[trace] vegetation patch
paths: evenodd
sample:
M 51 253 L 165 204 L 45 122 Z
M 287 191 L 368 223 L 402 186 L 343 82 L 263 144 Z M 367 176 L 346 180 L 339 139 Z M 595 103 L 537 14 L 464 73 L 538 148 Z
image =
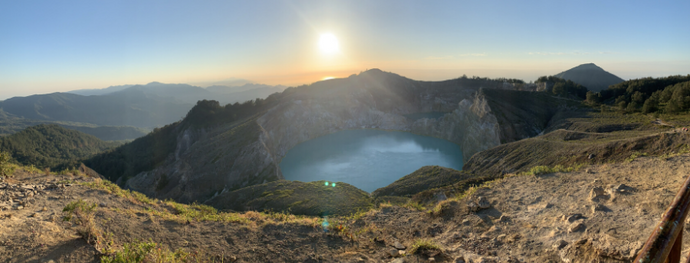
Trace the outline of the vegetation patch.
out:
M 11 153 L 14 160 L 23 165 L 34 165 L 40 167 L 48 167 L 54 170 L 61 170 L 70 167 L 78 167 L 81 160 L 92 156 L 96 154 L 116 147 L 118 143 L 105 142 L 91 135 L 85 134 L 78 131 L 67 129 L 54 124 L 42 124 L 27 128 L 21 131 L 5 137 L 0 137 L 0 151 Z
M 417 239 L 411 247 L 409 251 L 409 254 L 424 254 L 428 255 L 430 254 L 434 254 L 434 255 L 442 252 L 441 248 L 437 243 L 430 239 Z
M 373 207 L 373 201 L 369 194 L 349 184 L 340 182 L 331 182 L 326 186 L 326 181 L 305 182 L 282 180 L 243 188 L 214 198 L 205 203 L 223 209 L 231 209 L 237 211 L 246 211 L 250 210 L 270 212 L 285 212 L 299 215 L 322 216 L 340 215 L 345 216 L 362 211 L 367 211 Z
M 557 165 L 552 167 L 546 166 L 536 166 L 533 167 L 528 171 L 521 174 L 525 175 L 533 175 L 535 176 L 544 174 L 557 173 L 562 173 L 576 171 L 581 169 L 584 165 L 582 164 L 576 164 L 578 165 L 570 166 L 566 167 L 562 165 Z
M 103 233 L 103 231 L 95 224 L 95 214 L 98 204 L 85 202 L 84 200 L 80 199 L 79 200 L 71 202 L 64 207 L 63 211 L 66 215 L 63 217 L 63 221 L 69 221 L 78 225 L 77 231 L 87 243 L 94 245 L 94 248 L 101 253 L 110 253 L 113 247 L 112 237 Z
M 154 242 L 151 241 L 147 242 L 139 242 L 125 243 L 122 249 L 101 257 L 101 263 L 118 263 L 153 262 L 167 262 L 171 263 L 186 262 L 215 262 L 214 258 L 207 258 L 197 252 L 193 253 L 186 252 L 184 249 L 177 249 L 176 251 L 172 251 Z
M 438 166 L 424 166 L 414 172 L 399 179 L 387 186 L 378 189 L 371 193 L 373 197 L 393 196 L 400 196 L 409 197 L 420 192 L 430 189 L 437 188 L 453 184 L 464 179 L 472 178 L 472 175 L 464 172 L 449 168 Z
M 9 177 L 14 171 L 15 167 L 10 163 L 11 159 L 11 158 L 10 154 L 2 151 L 0 151 L 0 176 L 5 177 Z

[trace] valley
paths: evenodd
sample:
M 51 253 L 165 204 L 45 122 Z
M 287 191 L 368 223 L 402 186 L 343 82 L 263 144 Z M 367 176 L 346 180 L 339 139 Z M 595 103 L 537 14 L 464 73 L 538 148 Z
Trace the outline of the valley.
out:
M 8 225 L 0 239 L 0 257 L 33 260 L 50 258 L 59 261 L 107 261 L 123 253 L 142 253 L 151 258 L 167 257 L 196 262 L 306 261 L 311 262 L 566 262 L 629 262 L 635 256 L 687 173 L 690 136 L 682 127 L 690 124 L 688 114 L 644 113 L 580 98 L 577 86 L 568 93 L 525 91 L 503 80 L 461 78 L 442 82 L 421 82 L 376 69 L 341 79 L 326 80 L 310 85 L 290 88 L 262 99 L 223 106 L 216 101 L 201 100 L 181 119 L 125 144 L 85 158 L 81 167 L 56 173 L 20 165 L 0 185 L 5 193 L 0 214 Z M 397 171 L 401 163 L 422 166 L 404 158 L 422 160 L 426 157 L 390 157 L 385 152 L 429 154 L 428 165 Z M 649 90 L 683 89 L 685 84 L 652 81 L 640 87 Z M 73 216 L 86 212 L 92 220 L 59 222 L 59 216 Z M 359 168 L 326 179 L 329 170 L 338 170 L 349 164 Z M 372 174 L 390 173 L 381 184 L 371 181 Z M 28 229 L 45 233 L 36 237 L 12 229 Z M 7 240 L 24 240 L 36 246 L 21 247 Z M 355 157 L 337 157 L 351 147 Z M 443 157 L 445 146 L 454 146 L 453 154 Z M 76 212 L 58 210 L 73 205 Z M 136 245 L 142 252 L 125 252 Z M 348 182 L 358 176 L 369 181 Z M 300 162 L 308 164 L 301 168 L 290 168 Z
M 0 262 L 21 263 L 506 263 L 633 263 L 690 262 L 690 52 L 689 1 L 467 1 L 353 0 L 184 1 L 0 1 Z

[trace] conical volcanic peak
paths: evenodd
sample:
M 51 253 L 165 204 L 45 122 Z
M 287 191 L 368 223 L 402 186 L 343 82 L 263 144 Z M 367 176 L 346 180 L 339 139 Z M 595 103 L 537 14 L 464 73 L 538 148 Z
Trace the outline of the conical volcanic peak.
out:
M 575 82 L 586 87 L 591 91 L 595 91 L 597 92 L 609 88 L 607 87 L 624 81 L 623 79 L 606 71 L 593 63 L 588 63 L 586 64 L 582 64 L 568 70 L 555 75 L 554 76 Z

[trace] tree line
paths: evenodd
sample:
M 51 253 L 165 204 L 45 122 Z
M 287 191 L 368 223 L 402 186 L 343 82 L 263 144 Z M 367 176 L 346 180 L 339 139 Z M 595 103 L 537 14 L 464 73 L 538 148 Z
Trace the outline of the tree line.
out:
M 558 77 L 552 76 L 542 76 L 537 79 L 536 83 L 541 84 L 546 86 L 545 92 L 564 97 L 571 97 L 577 99 L 584 100 L 588 91 L 587 88 L 570 80 L 566 80 Z
M 607 89 L 597 93 L 591 92 L 587 93 L 586 97 L 586 101 L 591 104 L 607 104 L 616 106 L 619 110 L 629 112 L 635 112 L 640 111 L 644 113 L 652 113 L 656 112 L 671 113 L 676 113 L 690 109 L 690 74 L 685 76 L 677 75 L 659 78 L 654 78 L 648 77 L 626 81 L 618 84 L 612 85 Z

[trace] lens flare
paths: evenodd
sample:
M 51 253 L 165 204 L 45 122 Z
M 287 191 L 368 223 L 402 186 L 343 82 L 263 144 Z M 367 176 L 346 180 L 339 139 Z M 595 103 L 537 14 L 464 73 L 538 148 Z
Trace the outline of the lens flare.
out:
M 324 217 L 324 222 L 323 220 L 322 227 L 325 232 L 329 231 L 328 230 L 329 222 L 328 223 L 327 217 Z

